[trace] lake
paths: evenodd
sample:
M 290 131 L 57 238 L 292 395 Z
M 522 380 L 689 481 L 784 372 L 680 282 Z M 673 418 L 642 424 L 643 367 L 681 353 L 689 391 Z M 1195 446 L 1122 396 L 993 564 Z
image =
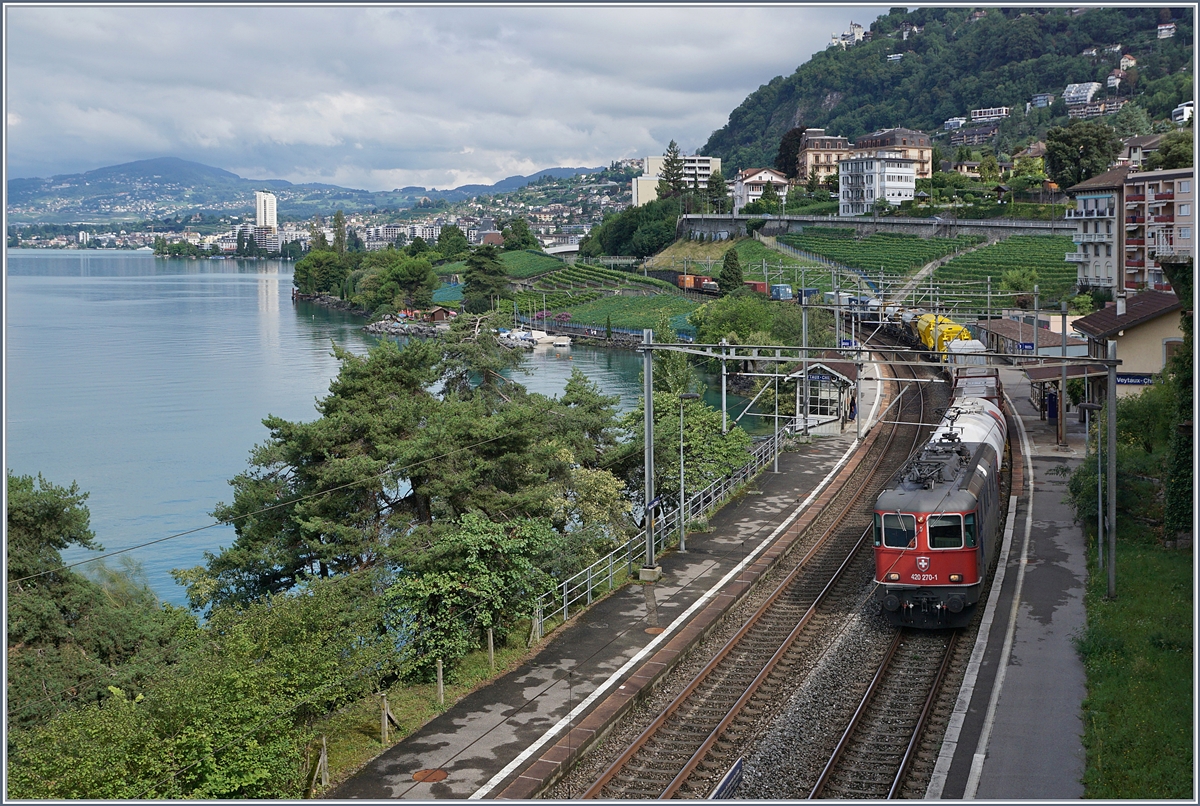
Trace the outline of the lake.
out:
M 292 420 L 315 419 L 314 400 L 325 395 L 339 368 L 331 353 L 331 340 L 355 353 L 365 353 L 378 339 L 361 331 L 362 318 L 291 299 L 292 264 L 284 261 L 166 260 L 148 253 L 9 249 L 6 254 L 6 464 L 16 474 L 42 475 L 59 486 L 75 482 L 88 494 L 92 528 L 107 552 L 210 525 L 213 507 L 232 498 L 228 480 L 245 469 L 250 449 L 268 436 L 260 421 L 269 414 Z M 640 392 L 640 354 L 578 345 L 569 349 L 538 348 L 527 359 L 533 374 L 513 377 L 532 391 L 558 396 L 576 366 L 608 394 L 619 395 L 622 412 L 636 405 Z M 152 589 L 165 601 L 185 605 L 184 592 L 168 571 L 201 564 L 204 553 L 233 543 L 233 527 L 215 526 L 129 553 L 142 565 Z M 85 558 L 91 553 L 72 549 L 63 555 L 69 563 Z M 705 396 L 719 404 L 719 377 Z

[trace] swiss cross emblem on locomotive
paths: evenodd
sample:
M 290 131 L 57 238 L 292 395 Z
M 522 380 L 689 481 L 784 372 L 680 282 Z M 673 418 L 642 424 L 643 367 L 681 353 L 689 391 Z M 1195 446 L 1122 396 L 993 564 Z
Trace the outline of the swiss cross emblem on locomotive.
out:
M 919 557 L 915 559 L 917 567 L 920 572 L 927 572 L 930 567 L 930 559 L 927 557 Z

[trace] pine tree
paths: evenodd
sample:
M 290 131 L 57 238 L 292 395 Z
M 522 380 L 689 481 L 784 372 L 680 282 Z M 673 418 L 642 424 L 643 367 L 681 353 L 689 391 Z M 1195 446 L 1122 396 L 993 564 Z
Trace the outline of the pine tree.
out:
M 713 171 L 708 178 L 706 191 L 708 200 L 714 212 L 721 213 L 725 210 L 728 191 L 727 185 L 722 173 L 719 169 Z
M 685 191 L 684 170 L 684 163 L 676 141 L 671 140 L 664 155 L 665 159 L 657 188 L 658 198 L 662 199 L 680 196 Z
M 722 296 L 726 295 L 743 286 L 744 280 L 739 257 L 735 248 L 731 248 L 725 252 L 722 269 L 717 279 L 718 286 Z

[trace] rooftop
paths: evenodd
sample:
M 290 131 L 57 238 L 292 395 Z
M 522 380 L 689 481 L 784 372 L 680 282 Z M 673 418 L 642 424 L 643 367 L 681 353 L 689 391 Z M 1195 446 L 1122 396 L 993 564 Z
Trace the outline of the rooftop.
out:
M 1144 291 L 1127 298 L 1125 314 L 1119 316 L 1115 305 L 1101 310 L 1077 320 L 1073 325 L 1077 330 L 1086 333 L 1093 338 L 1106 338 L 1119 332 L 1145 323 L 1164 315 L 1181 309 L 1181 304 L 1177 296 L 1173 293 L 1154 291 Z

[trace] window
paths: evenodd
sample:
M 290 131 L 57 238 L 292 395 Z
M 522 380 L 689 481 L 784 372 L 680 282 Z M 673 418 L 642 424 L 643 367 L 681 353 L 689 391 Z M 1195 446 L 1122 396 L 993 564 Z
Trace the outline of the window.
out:
M 875 513 L 875 546 L 880 545 L 882 532 L 882 544 L 887 547 L 894 548 L 916 548 L 916 525 L 914 516 L 888 513 L 883 515 Z
M 1179 207 L 1179 215 L 1184 216 L 1189 216 L 1191 213 L 1190 204 L 1181 204 Z
M 976 547 L 975 517 L 973 513 L 969 513 L 964 516 L 964 528 L 965 542 L 966 546 L 972 548 Z
M 1174 355 L 1181 351 L 1183 344 L 1182 339 L 1166 339 L 1164 342 L 1164 364 L 1170 361 Z
M 1181 239 L 1191 239 L 1191 227 L 1181 227 L 1179 231 Z
M 1106 257 L 1112 257 L 1112 244 L 1106 244 L 1105 247 L 1106 253 Z
M 1179 193 L 1186 193 L 1190 192 L 1190 180 L 1183 180 L 1179 182 Z
M 954 514 L 952 515 L 930 515 L 927 519 L 927 530 L 929 549 L 963 548 L 963 521 L 961 515 Z

